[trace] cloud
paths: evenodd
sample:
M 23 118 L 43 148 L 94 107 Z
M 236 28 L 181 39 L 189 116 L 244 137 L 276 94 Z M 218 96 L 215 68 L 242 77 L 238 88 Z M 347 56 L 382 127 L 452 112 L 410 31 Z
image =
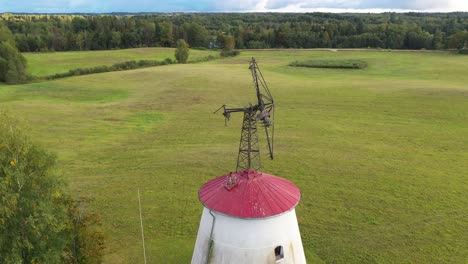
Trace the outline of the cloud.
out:
M 211 6 L 213 7 L 211 11 L 243 11 L 248 10 L 255 9 L 259 1 L 257 0 L 226 0 L 222 1 L 210 1 Z
M 450 7 L 453 1 L 441 0 L 413 0 L 409 1 L 405 0 L 381 0 L 377 1 L 369 0 L 267 0 L 266 9 L 278 9 L 285 8 L 289 6 L 297 6 L 305 9 L 312 8 L 322 8 L 353 9 L 390 9 L 413 10 L 427 10 L 442 9 Z
M 133 0 L 24 0 L 0 0 L 0 12 L 23 12 L 62 13 L 81 12 L 85 13 L 128 12 L 188 12 L 192 11 L 199 12 L 240 12 L 244 11 L 257 12 L 311 12 L 315 11 L 332 12 L 359 12 L 408 11 L 468 11 L 468 1 L 464 0 L 226 0 L 222 1 L 218 0 Z

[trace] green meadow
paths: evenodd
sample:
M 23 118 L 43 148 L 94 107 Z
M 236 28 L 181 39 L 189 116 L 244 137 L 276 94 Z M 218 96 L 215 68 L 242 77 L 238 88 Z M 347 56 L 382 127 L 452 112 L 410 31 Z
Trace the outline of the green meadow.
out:
M 89 199 L 89 209 L 100 212 L 107 237 L 105 263 L 143 263 L 137 193 L 140 189 L 148 263 L 190 263 L 202 209 L 197 194 L 199 187 L 208 180 L 235 169 L 242 116 L 234 114 L 226 128 L 222 114 L 212 114 L 221 105 L 244 106 L 256 99 L 248 64 L 250 57 L 255 57 L 275 99 L 275 161 L 268 160 L 264 135 L 260 134 L 263 150 L 263 171 L 289 179 L 301 189 L 302 199 L 296 210 L 308 263 L 466 263 L 468 252 L 468 57 L 441 52 L 291 50 L 242 51 L 241 56 L 193 64 L 178 64 L 127 71 L 103 73 L 14 86 L 0 85 L 0 104 L 21 119 L 36 142 L 57 154 L 59 174 L 69 182 L 69 190 L 74 196 Z M 130 50 L 26 54 L 31 72 L 36 75 L 48 75 L 74 68 L 100 65 L 135 59 L 162 59 L 173 56 L 173 50 L 152 48 Z M 334 69 L 289 67 L 291 61 L 328 60 L 361 60 L 368 63 L 366 69 Z M 193 56 L 206 56 L 214 52 L 192 51 Z
M 159 60 L 161 61 L 167 58 L 174 59 L 174 49 L 170 48 L 137 48 L 133 49 L 112 50 L 96 51 L 81 51 L 37 53 L 24 53 L 24 55 L 28 61 L 29 71 L 32 75 L 41 77 L 51 75 L 58 73 L 63 73 L 76 68 L 89 68 L 103 65 L 108 66 L 117 63 L 134 60 Z M 218 52 L 212 51 L 191 50 L 189 61 L 199 59 L 211 55 L 218 55 Z

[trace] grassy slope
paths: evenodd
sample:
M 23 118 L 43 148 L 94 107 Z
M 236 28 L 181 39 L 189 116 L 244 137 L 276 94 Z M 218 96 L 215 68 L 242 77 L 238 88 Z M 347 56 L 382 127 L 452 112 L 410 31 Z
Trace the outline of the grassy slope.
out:
M 246 51 L 239 57 L 199 64 L 175 65 L 122 72 L 83 76 L 42 83 L 16 86 L 0 86 L 0 101 L 30 124 L 32 135 L 48 148 L 58 153 L 61 173 L 71 182 L 70 187 L 77 196 L 95 197 L 91 206 L 102 213 L 108 237 L 106 263 L 128 263 L 142 261 L 138 216 L 137 187 L 141 190 L 149 263 L 186 263 L 190 260 L 201 211 L 196 192 L 206 180 L 233 170 L 242 116 L 233 116 L 229 127 L 225 128 L 223 116 L 210 114 L 221 105 L 244 106 L 247 102 L 246 93 L 254 98 L 247 62 L 249 57 L 255 55 L 277 101 L 276 140 L 276 159 L 273 163 L 264 157 L 264 170 L 294 181 L 302 189 L 303 197 L 297 209 L 304 246 L 309 262 L 368 263 L 380 262 L 459 263 L 466 262 L 468 170 L 468 74 L 468 61 L 465 57 L 440 53 L 291 51 Z M 364 59 L 370 66 L 364 70 L 347 70 L 294 68 L 286 66 L 293 60 L 315 58 Z
M 52 75 L 56 73 L 61 73 L 66 72 L 71 69 L 93 67 L 103 65 L 111 65 L 115 63 L 133 60 L 163 60 L 167 58 L 174 59 L 174 48 L 139 48 L 135 49 L 110 50 L 104 51 L 80 51 L 66 52 L 44 53 L 23 53 L 28 61 L 29 70 L 32 75 L 39 76 L 43 76 Z M 217 55 L 220 52 L 210 51 L 190 50 L 190 60 L 211 55 Z

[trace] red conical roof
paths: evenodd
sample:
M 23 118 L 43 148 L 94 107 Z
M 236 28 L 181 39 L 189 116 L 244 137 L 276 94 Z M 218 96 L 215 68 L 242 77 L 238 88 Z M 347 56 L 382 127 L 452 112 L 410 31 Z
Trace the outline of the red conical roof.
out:
M 205 207 L 211 210 L 231 216 L 243 218 L 264 218 L 278 215 L 291 210 L 297 205 L 301 197 L 300 190 L 291 182 L 285 179 L 275 176 L 252 170 L 245 170 L 238 172 L 232 173 L 218 177 L 208 182 L 201 187 L 199 191 L 199 198 Z

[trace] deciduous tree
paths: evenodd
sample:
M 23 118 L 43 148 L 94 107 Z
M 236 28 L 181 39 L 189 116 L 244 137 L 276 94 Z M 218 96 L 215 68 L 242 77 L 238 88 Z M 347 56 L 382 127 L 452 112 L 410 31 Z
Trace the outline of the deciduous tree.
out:
M 181 63 L 185 63 L 188 61 L 189 53 L 189 47 L 187 43 L 182 39 L 179 39 L 176 43 L 175 57 L 178 62 Z
M 56 161 L 55 156 L 32 143 L 19 126 L 16 120 L 7 115 L 4 111 L 0 111 L 0 264 L 18 263 L 98 263 L 102 260 L 103 248 L 103 236 L 99 229 L 99 219 L 94 215 L 80 209 L 79 205 L 65 193 L 64 183 L 56 174 L 54 168 Z
M 14 36 L 8 28 L 2 24 L 0 24 L 0 81 L 10 83 L 8 84 L 13 84 L 22 82 L 26 80 L 26 60 L 18 50 L 16 47 Z
M 2 41 L 4 42 L 0 42 L 0 81 L 9 83 L 10 84 L 14 84 L 26 81 L 27 77 L 26 76 L 26 60 L 13 45 L 6 41 Z

